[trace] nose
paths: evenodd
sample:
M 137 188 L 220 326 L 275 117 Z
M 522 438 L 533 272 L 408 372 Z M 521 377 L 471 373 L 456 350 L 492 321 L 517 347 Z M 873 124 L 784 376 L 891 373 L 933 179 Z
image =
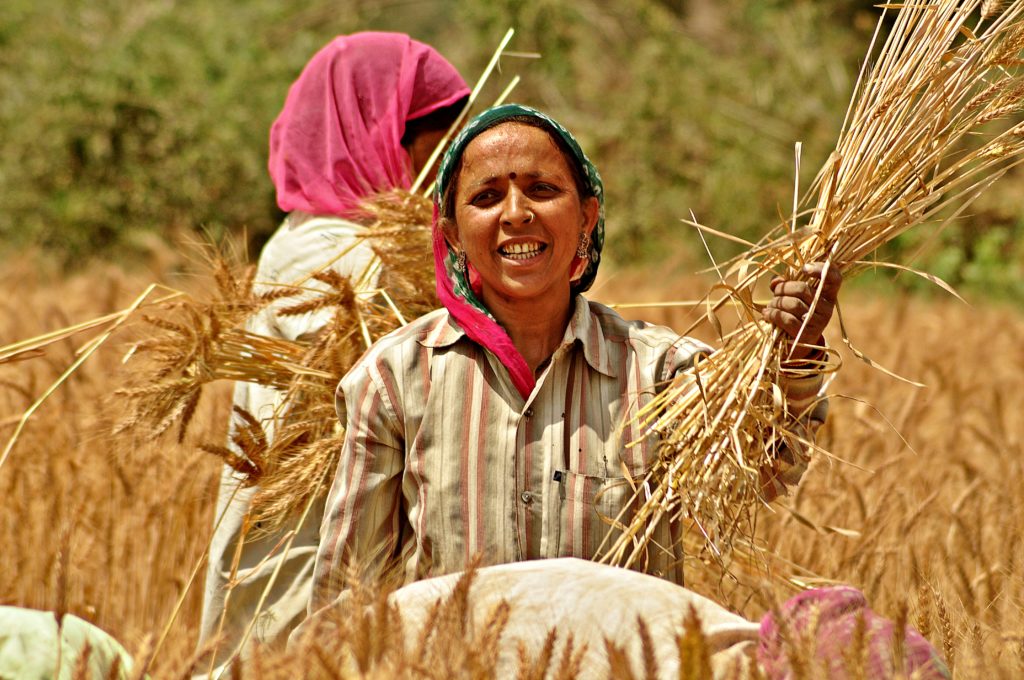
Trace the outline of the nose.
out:
M 518 188 L 513 186 L 506 195 L 503 204 L 501 219 L 502 224 L 508 226 L 519 226 L 532 222 L 534 215 L 528 204 L 529 202 L 527 198 Z

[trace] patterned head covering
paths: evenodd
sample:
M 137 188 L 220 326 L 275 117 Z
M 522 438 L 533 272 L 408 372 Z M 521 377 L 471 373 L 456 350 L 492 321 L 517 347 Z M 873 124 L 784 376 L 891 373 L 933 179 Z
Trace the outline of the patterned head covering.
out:
M 482 133 L 512 118 L 528 117 L 539 121 L 548 132 L 558 138 L 571 155 L 566 160 L 580 171 L 586 191 L 586 197 L 593 196 L 598 200 L 599 209 L 597 222 L 591 234 L 590 250 L 581 275 L 572 285 L 572 293 L 588 291 L 596 276 L 604 241 L 604 197 L 602 181 L 596 168 L 583 152 L 575 138 L 560 124 L 542 112 L 523 105 L 507 104 L 484 111 L 469 122 L 453 141 L 444 156 L 438 171 L 434 200 L 433 242 L 438 295 L 442 303 L 468 336 L 495 354 L 508 369 L 513 382 L 525 400 L 534 387 L 534 376 L 507 334 L 483 304 L 474 285 L 476 273 L 468 263 L 465 274 L 456 268 L 457 252 L 446 242 L 440 224 L 440 208 L 459 162 L 469 143 Z M 575 270 L 585 263 L 576 260 L 573 265 Z
M 285 211 L 299 210 L 316 215 L 346 215 L 356 211 L 365 196 L 388 189 L 409 187 L 412 183 L 410 159 L 400 143 L 407 123 L 467 97 L 470 91 L 456 69 L 431 47 L 400 33 L 364 32 L 335 38 L 312 57 L 290 89 L 282 111 L 271 127 L 268 168 L 276 190 L 278 206 Z

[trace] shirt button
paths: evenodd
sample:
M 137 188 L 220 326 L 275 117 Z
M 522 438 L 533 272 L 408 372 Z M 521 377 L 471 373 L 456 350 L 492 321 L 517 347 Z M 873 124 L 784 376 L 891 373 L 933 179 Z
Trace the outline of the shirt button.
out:
M 521 495 L 521 499 L 524 504 L 528 505 L 532 504 L 533 500 L 533 494 L 528 491 L 524 491 Z
M 532 418 L 533 416 L 533 411 L 532 406 L 531 408 L 527 408 L 525 412 L 524 411 L 524 416 L 527 418 Z

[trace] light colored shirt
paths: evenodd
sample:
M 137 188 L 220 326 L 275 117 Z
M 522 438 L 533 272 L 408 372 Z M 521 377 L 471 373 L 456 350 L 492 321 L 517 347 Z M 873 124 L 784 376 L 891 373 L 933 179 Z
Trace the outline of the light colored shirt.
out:
M 540 374 L 532 394 L 524 401 L 496 357 L 466 336 L 443 309 L 432 313 L 379 340 L 340 384 L 337 399 L 339 415 L 348 428 L 339 466 L 325 509 L 316 564 L 311 612 L 331 602 L 343 588 L 346 568 L 396 556 L 407 581 L 464 570 L 477 554 L 485 565 L 555 557 L 594 558 L 613 520 L 626 508 L 635 493 L 626 478 L 640 479 L 653 463 L 658 441 L 633 429 L 637 413 L 708 347 L 663 327 L 627 321 L 608 308 L 579 296 L 562 342 Z M 681 555 L 651 550 L 645 570 L 678 583 L 682 581 Z M 799 399 L 788 404 L 794 412 L 815 401 L 820 380 L 812 378 L 815 386 L 792 387 Z M 653 539 L 662 546 L 678 545 L 677 524 L 662 522 Z M 824 416 L 822 401 L 806 422 L 814 428 Z
M 211 539 L 203 603 L 199 645 L 219 635 L 224 636 L 215 656 L 219 664 L 237 652 L 244 630 L 257 618 L 250 641 L 270 641 L 284 636 L 304 617 L 311 588 L 313 563 L 318 542 L 319 515 L 308 518 L 295 537 L 287 554 L 282 556 L 281 539 L 296 523 L 287 523 L 278 531 L 258 537 L 247 536 L 238 554 L 237 569 L 233 569 L 237 545 L 256 487 L 247 487 L 231 467 L 223 467 L 214 521 L 223 516 Z M 379 261 L 370 243 L 360 237 L 365 227 L 337 217 L 319 217 L 293 211 L 261 251 L 254 283 L 255 292 L 267 292 L 283 286 L 299 287 L 298 293 L 274 300 L 247 321 L 246 328 L 251 332 L 294 341 L 325 326 L 333 310 L 325 308 L 297 315 L 280 315 L 281 308 L 298 304 L 328 290 L 330 285 L 311 278 L 312 273 L 329 268 L 352 280 L 353 287 L 368 294 L 377 286 Z M 262 425 L 269 439 L 273 437 L 274 423 L 284 403 L 282 391 L 256 384 L 236 383 L 232 405 L 253 415 Z M 257 616 L 258 604 L 265 590 L 269 595 Z

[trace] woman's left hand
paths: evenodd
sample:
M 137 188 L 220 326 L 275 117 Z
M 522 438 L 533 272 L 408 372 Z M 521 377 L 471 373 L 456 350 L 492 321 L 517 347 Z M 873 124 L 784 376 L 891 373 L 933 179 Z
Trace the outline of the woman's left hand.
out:
M 790 336 L 796 343 L 790 356 L 791 360 L 801 360 L 816 352 L 816 347 L 823 346 L 823 332 L 831 318 L 842 282 L 842 275 L 835 266 L 829 266 L 826 272 L 824 262 L 815 262 L 804 265 L 803 272 L 813 277 L 811 282 L 789 280 L 780 276 L 773 279 L 769 284 L 773 295 L 772 300 L 761 310 L 764 319 Z M 819 284 L 822 292 L 810 316 L 808 317 Z

